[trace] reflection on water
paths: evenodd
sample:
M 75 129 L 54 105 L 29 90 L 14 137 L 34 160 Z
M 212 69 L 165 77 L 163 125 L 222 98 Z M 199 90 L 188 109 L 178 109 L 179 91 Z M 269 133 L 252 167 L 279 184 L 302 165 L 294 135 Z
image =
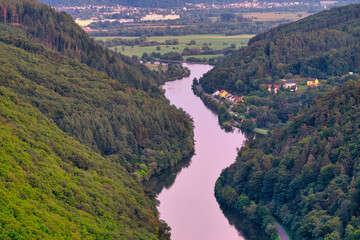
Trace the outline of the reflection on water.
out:
M 174 183 L 178 174 L 183 168 L 187 168 L 189 167 L 191 163 L 191 158 L 180 161 L 180 163 L 173 167 L 169 169 L 165 170 L 158 175 L 151 178 L 146 185 L 146 187 L 158 194 L 163 190 L 163 188 L 169 189 Z
M 235 227 L 239 232 L 239 234 L 248 240 L 268 240 L 270 239 L 268 235 L 262 230 L 260 226 L 247 219 L 245 215 L 241 214 L 240 214 L 232 209 L 224 207 L 220 207 L 223 213 L 228 220 L 230 224 L 230 225 L 235 226 Z
M 173 240 L 228 240 L 251 239 L 262 239 L 263 232 L 257 228 L 253 228 L 251 224 L 241 216 L 232 218 L 231 211 L 222 211 L 214 196 L 214 185 L 222 170 L 234 162 L 237 154 L 236 149 L 242 146 L 246 138 L 241 132 L 235 131 L 227 133 L 219 127 L 217 115 L 206 108 L 200 98 L 194 95 L 191 89 L 192 81 L 194 77 L 198 78 L 211 69 L 211 65 L 187 64 L 191 71 L 191 76 L 183 79 L 166 83 L 163 87 L 171 104 L 183 109 L 192 117 L 194 122 L 195 154 L 192 158 L 169 170 L 164 172 L 156 178 L 151 179 L 152 189 L 158 193 L 160 218 L 166 221 L 172 229 L 171 234 Z

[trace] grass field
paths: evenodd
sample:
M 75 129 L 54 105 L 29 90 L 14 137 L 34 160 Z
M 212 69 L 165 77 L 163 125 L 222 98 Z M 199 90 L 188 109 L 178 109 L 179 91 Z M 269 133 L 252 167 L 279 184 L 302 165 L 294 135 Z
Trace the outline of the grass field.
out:
M 145 63 L 145 67 L 146 66 L 151 70 L 153 70 L 158 71 L 159 67 L 159 66 L 160 65 L 156 64 Z M 165 71 L 167 70 L 167 65 L 162 65 L 162 70 Z
M 148 37 L 148 41 L 156 41 L 160 43 L 165 43 L 165 40 L 178 39 L 180 45 L 161 45 L 161 50 L 156 50 L 156 46 L 143 47 L 137 46 L 132 47 L 128 46 L 125 46 L 125 51 L 122 51 L 122 46 L 116 46 L 117 50 L 123 54 L 129 56 L 135 55 L 141 57 L 143 53 L 159 52 L 159 53 L 163 54 L 167 52 L 176 52 L 181 53 L 187 47 L 192 48 L 196 47 L 201 49 L 204 44 L 208 44 L 210 48 L 216 50 L 220 50 L 231 46 L 231 44 L 235 44 L 237 48 L 244 46 L 246 46 L 249 40 L 253 35 L 244 34 L 244 35 L 227 36 L 221 35 L 198 35 L 176 36 L 166 36 Z M 109 39 L 118 38 L 133 39 L 138 37 L 97 37 L 96 40 L 101 40 L 105 41 Z M 214 55 L 203 55 L 199 56 L 194 57 L 209 58 L 214 57 Z M 197 45 L 185 45 L 192 40 L 196 40 Z M 115 46 L 110 49 L 115 49 Z M 186 56 L 186 58 L 190 56 Z
M 256 13 L 242 13 L 243 17 L 251 18 L 254 21 L 269 21 L 286 20 L 295 21 L 308 16 L 312 14 L 311 13 L 301 12 L 293 12 L 295 13 L 287 12 L 267 12 L 263 13 L 259 12 L 254 12 Z

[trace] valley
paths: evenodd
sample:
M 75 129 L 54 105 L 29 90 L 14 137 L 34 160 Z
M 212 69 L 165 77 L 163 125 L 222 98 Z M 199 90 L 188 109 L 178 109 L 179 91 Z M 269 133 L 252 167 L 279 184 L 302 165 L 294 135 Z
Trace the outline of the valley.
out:
M 159 7 L 159 1 L 97 0 L 42 0 L 50 7 L 35 0 L 0 0 L 0 239 L 131 239 L 174 240 L 193 239 L 225 240 L 244 239 L 354 240 L 360 238 L 360 108 L 360 5 L 355 1 L 305 1 L 300 3 L 281 1 L 268 2 L 258 1 L 177 1 L 170 0 Z M 88 21 L 79 26 L 74 20 Z

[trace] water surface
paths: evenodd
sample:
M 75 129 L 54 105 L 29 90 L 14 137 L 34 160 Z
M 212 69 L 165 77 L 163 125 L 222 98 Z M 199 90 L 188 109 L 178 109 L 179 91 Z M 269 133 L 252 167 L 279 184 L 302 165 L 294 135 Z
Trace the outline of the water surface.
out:
M 230 209 L 224 212 L 220 208 L 214 196 L 214 185 L 222 170 L 234 162 L 237 153 L 236 148 L 240 148 L 245 140 L 245 136 L 240 132 L 236 131 L 228 133 L 221 129 L 218 123 L 217 115 L 207 109 L 199 98 L 192 93 L 191 86 L 194 77 L 199 78 L 213 67 L 199 64 L 183 64 L 191 69 L 191 73 L 190 77 L 175 81 L 166 83 L 163 87 L 166 91 L 166 96 L 171 103 L 184 110 L 191 115 L 194 121 L 195 147 L 195 155 L 189 160 L 158 177 L 157 178 L 156 192 L 160 192 L 158 198 L 160 202 L 159 210 L 161 219 L 165 220 L 172 229 L 171 234 L 173 240 L 227 240 L 250 239 L 263 239 L 262 231 L 257 229 L 246 219 L 241 223 L 241 217 L 235 217 Z

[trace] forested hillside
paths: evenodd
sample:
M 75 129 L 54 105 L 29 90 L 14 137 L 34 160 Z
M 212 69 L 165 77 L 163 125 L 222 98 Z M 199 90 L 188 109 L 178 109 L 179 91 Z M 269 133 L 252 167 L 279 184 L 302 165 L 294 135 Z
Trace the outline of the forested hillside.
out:
M 360 4 L 343 7 L 336 8 L 305 18 L 293 23 L 282 25 L 262 34 L 259 34 L 249 41 L 249 46 L 239 51 L 217 66 L 202 79 L 203 88 L 210 92 L 218 88 L 225 88 L 234 92 L 247 94 L 257 91 L 267 91 L 267 85 L 275 82 L 281 78 L 299 75 L 303 77 L 320 78 L 326 78 L 330 76 L 340 76 L 349 72 L 360 72 L 359 63 L 360 56 L 359 49 L 360 36 L 357 34 L 360 27 Z
M 129 176 L 127 172 L 121 165 L 103 157 L 78 142 L 63 132 L 50 120 L 41 114 L 39 110 L 23 101 L 4 87 L 0 87 L 0 235 L 0 239 L 157 239 L 158 231 L 162 234 L 168 231 L 157 221 L 157 211 L 152 199 L 147 196 L 137 182 Z
M 239 152 L 235 163 L 223 171 L 216 184 L 215 190 L 217 198 L 222 204 L 228 205 L 240 211 L 250 212 L 261 223 L 266 222 L 264 215 L 268 210 L 290 229 L 294 239 L 348 239 L 354 240 L 360 238 L 360 148 L 359 142 L 360 136 L 360 81 L 354 81 L 350 80 L 340 88 L 336 87 L 326 95 L 317 99 L 314 105 L 309 109 L 305 109 L 287 126 L 279 130 L 275 130 L 271 135 L 265 138 L 249 139 L 244 147 Z M 257 208 L 250 200 L 260 204 Z
M 162 239 L 169 239 L 169 227 L 159 220 L 153 193 L 144 191 L 141 182 L 153 175 L 176 164 L 193 153 L 193 134 L 191 118 L 185 113 L 171 106 L 157 85 L 158 76 L 146 68 L 119 54 L 115 54 L 91 40 L 73 21 L 69 16 L 31 0 L 0 0 L 1 15 L 0 32 L 0 160 L 0 239 L 7 239 Z
M 27 36 L 32 38 L 46 45 L 53 50 L 60 52 L 63 55 L 77 60 L 89 66 L 105 73 L 110 77 L 130 86 L 147 91 L 157 91 L 155 87 L 159 81 L 158 76 L 149 70 L 144 66 L 134 61 L 127 57 L 109 50 L 96 43 L 93 39 L 74 22 L 71 16 L 63 12 L 59 13 L 50 7 L 39 3 L 34 0 L 1 0 L 0 9 L 0 23 L 23 26 Z
M 207 91 L 224 88 L 236 93 L 245 95 L 245 103 L 249 108 L 246 118 L 255 118 L 256 126 L 264 126 L 274 129 L 265 137 L 250 137 L 239 152 L 235 163 L 223 171 L 216 183 L 215 194 L 219 202 L 245 214 L 260 224 L 269 235 L 276 238 L 276 229 L 272 215 L 289 228 L 294 239 L 360 239 L 360 213 L 359 209 L 360 177 L 359 167 L 360 161 L 360 109 L 359 50 L 360 5 L 350 5 L 317 14 L 293 23 L 277 27 L 250 40 L 248 47 L 244 48 L 217 66 L 200 81 Z M 299 89 L 297 93 L 281 87 L 274 93 L 274 84 L 281 84 L 280 78 L 293 79 L 297 82 Z M 319 86 L 306 86 L 306 78 L 319 78 Z M 252 119 L 245 119 L 246 124 Z M 268 85 L 272 86 L 269 92 Z
M 104 73 L 99 72 L 78 62 L 64 57 L 31 40 L 25 38 L 27 29 L 23 26 L 13 26 L 1 25 L 4 30 L 0 34 L 0 50 L 3 56 L 1 65 L 2 85 L 7 86 L 17 93 L 25 100 L 41 110 L 45 115 L 54 120 L 58 127 L 73 136 L 79 141 L 105 156 L 111 156 L 115 161 L 120 162 L 131 172 L 137 172 L 141 174 L 140 178 L 146 178 L 157 172 L 172 166 L 182 159 L 191 155 L 193 151 L 193 138 L 192 125 L 187 115 L 169 104 L 162 93 L 156 85 L 152 85 L 150 94 L 132 87 L 132 83 L 148 76 L 140 72 L 136 65 L 127 67 L 137 75 L 128 75 L 128 83 L 121 84 L 121 80 L 112 79 Z M 32 5 L 25 0 L 23 5 L 19 2 L 21 7 L 33 9 Z M 57 16 L 53 9 L 44 8 Z M 94 46 L 100 49 L 105 49 L 94 42 Z M 104 68 L 112 67 L 105 63 Z M 61 21 L 57 25 L 64 25 Z M 21 31 L 25 33 L 21 37 Z
M 360 37 L 358 33 L 360 28 L 360 5 L 358 4 L 333 9 L 305 18 L 293 23 L 282 25 L 262 34 L 256 36 L 250 40 L 249 45 L 230 56 L 199 80 L 206 92 L 212 93 L 218 89 L 225 89 L 231 93 L 245 96 L 245 106 L 240 114 L 244 114 L 246 118 L 252 118 L 255 122 L 254 126 L 273 129 L 281 126 L 296 115 L 298 111 L 306 106 L 311 106 L 313 99 L 329 90 L 335 85 L 339 85 L 351 78 L 357 79 L 352 76 L 347 76 L 349 72 L 360 73 Z M 298 92 L 292 92 L 288 89 L 280 87 L 287 80 L 297 81 Z M 307 78 L 315 78 L 320 80 L 319 86 L 307 87 Z M 272 88 L 279 86 L 276 94 Z

